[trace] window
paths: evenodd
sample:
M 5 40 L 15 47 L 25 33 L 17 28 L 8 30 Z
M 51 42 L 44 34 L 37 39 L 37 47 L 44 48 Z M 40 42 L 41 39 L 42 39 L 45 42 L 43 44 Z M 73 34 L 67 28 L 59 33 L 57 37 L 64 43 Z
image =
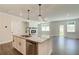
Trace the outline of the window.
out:
M 44 23 L 41 25 L 42 31 L 49 31 L 49 24 Z
M 75 21 L 71 21 L 73 22 L 69 22 L 67 25 L 67 32 L 75 32 Z

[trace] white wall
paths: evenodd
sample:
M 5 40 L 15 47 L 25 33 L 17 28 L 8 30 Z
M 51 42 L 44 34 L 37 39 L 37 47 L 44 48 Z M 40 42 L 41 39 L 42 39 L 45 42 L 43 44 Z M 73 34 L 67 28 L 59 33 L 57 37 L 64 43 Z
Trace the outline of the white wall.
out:
M 20 18 L 19 20 L 17 19 L 14 20 L 13 19 L 11 23 L 12 27 L 12 31 L 14 35 L 20 35 L 25 34 L 25 26 L 23 20 L 22 22 Z M 27 25 L 26 24 L 26 26 L 27 26 Z
M 59 25 L 64 25 L 64 30 L 65 28 L 64 33 L 65 38 L 66 37 L 73 38 L 79 38 L 79 19 L 72 19 L 70 20 L 60 21 L 56 21 L 50 22 L 50 35 L 55 36 L 59 36 Z M 76 21 L 76 28 L 75 26 L 76 30 L 75 28 L 76 31 L 73 33 L 72 31 L 71 33 L 67 32 L 67 25 L 66 27 L 67 23 L 68 22 L 73 20 Z
M 12 31 L 14 35 L 15 34 L 20 34 L 24 33 L 23 30 L 24 29 L 22 23 L 22 21 L 26 20 L 19 17 L 7 14 L 3 13 L 0 13 L 0 43 L 3 42 L 11 41 L 12 39 Z M 7 26 L 7 28 L 4 27 Z
M 38 27 L 38 22 L 32 21 L 29 22 L 29 27 Z
M 10 40 L 11 38 L 11 16 L 9 19 L 9 15 L 3 14 L 4 13 L 0 13 L 0 42 L 7 41 L 5 40 Z M 7 26 L 7 28 L 4 27 Z
M 41 23 L 39 24 L 38 25 L 38 36 L 45 35 L 50 35 L 50 32 L 48 31 L 42 31 Z M 49 28 L 49 30 L 50 30 L 50 29 Z

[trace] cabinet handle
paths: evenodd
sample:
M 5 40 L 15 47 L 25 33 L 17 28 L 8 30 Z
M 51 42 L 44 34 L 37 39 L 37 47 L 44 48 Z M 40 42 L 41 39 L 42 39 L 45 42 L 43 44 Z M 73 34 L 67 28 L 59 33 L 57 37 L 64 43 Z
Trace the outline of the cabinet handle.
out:
M 21 42 L 19 42 L 19 46 L 21 46 Z
M 13 41 L 14 43 L 14 38 Z

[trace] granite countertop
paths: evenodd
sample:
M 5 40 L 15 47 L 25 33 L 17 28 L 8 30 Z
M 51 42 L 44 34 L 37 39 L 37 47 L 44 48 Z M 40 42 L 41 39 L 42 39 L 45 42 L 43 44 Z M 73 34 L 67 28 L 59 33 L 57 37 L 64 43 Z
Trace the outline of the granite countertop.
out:
M 50 38 L 50 37 L 46 35 L 38 36 L 33 36 L 27 37 L 23 37 L 20 35 L 13 35 L 19 37 L 20 38 L 32 41 L 39 43 L 41 43 L 45 41 Z

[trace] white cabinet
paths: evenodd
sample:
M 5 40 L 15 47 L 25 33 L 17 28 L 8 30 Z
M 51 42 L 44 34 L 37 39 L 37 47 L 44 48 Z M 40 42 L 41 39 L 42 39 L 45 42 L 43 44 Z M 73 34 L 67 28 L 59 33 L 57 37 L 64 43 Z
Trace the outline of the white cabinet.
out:
M 37 54 L 37 43 L 29 40 L 27 40 L 17 36 L 13 36 L 13 47 L 18 50 L 18 51 L 24 55 L 33 55 Z

